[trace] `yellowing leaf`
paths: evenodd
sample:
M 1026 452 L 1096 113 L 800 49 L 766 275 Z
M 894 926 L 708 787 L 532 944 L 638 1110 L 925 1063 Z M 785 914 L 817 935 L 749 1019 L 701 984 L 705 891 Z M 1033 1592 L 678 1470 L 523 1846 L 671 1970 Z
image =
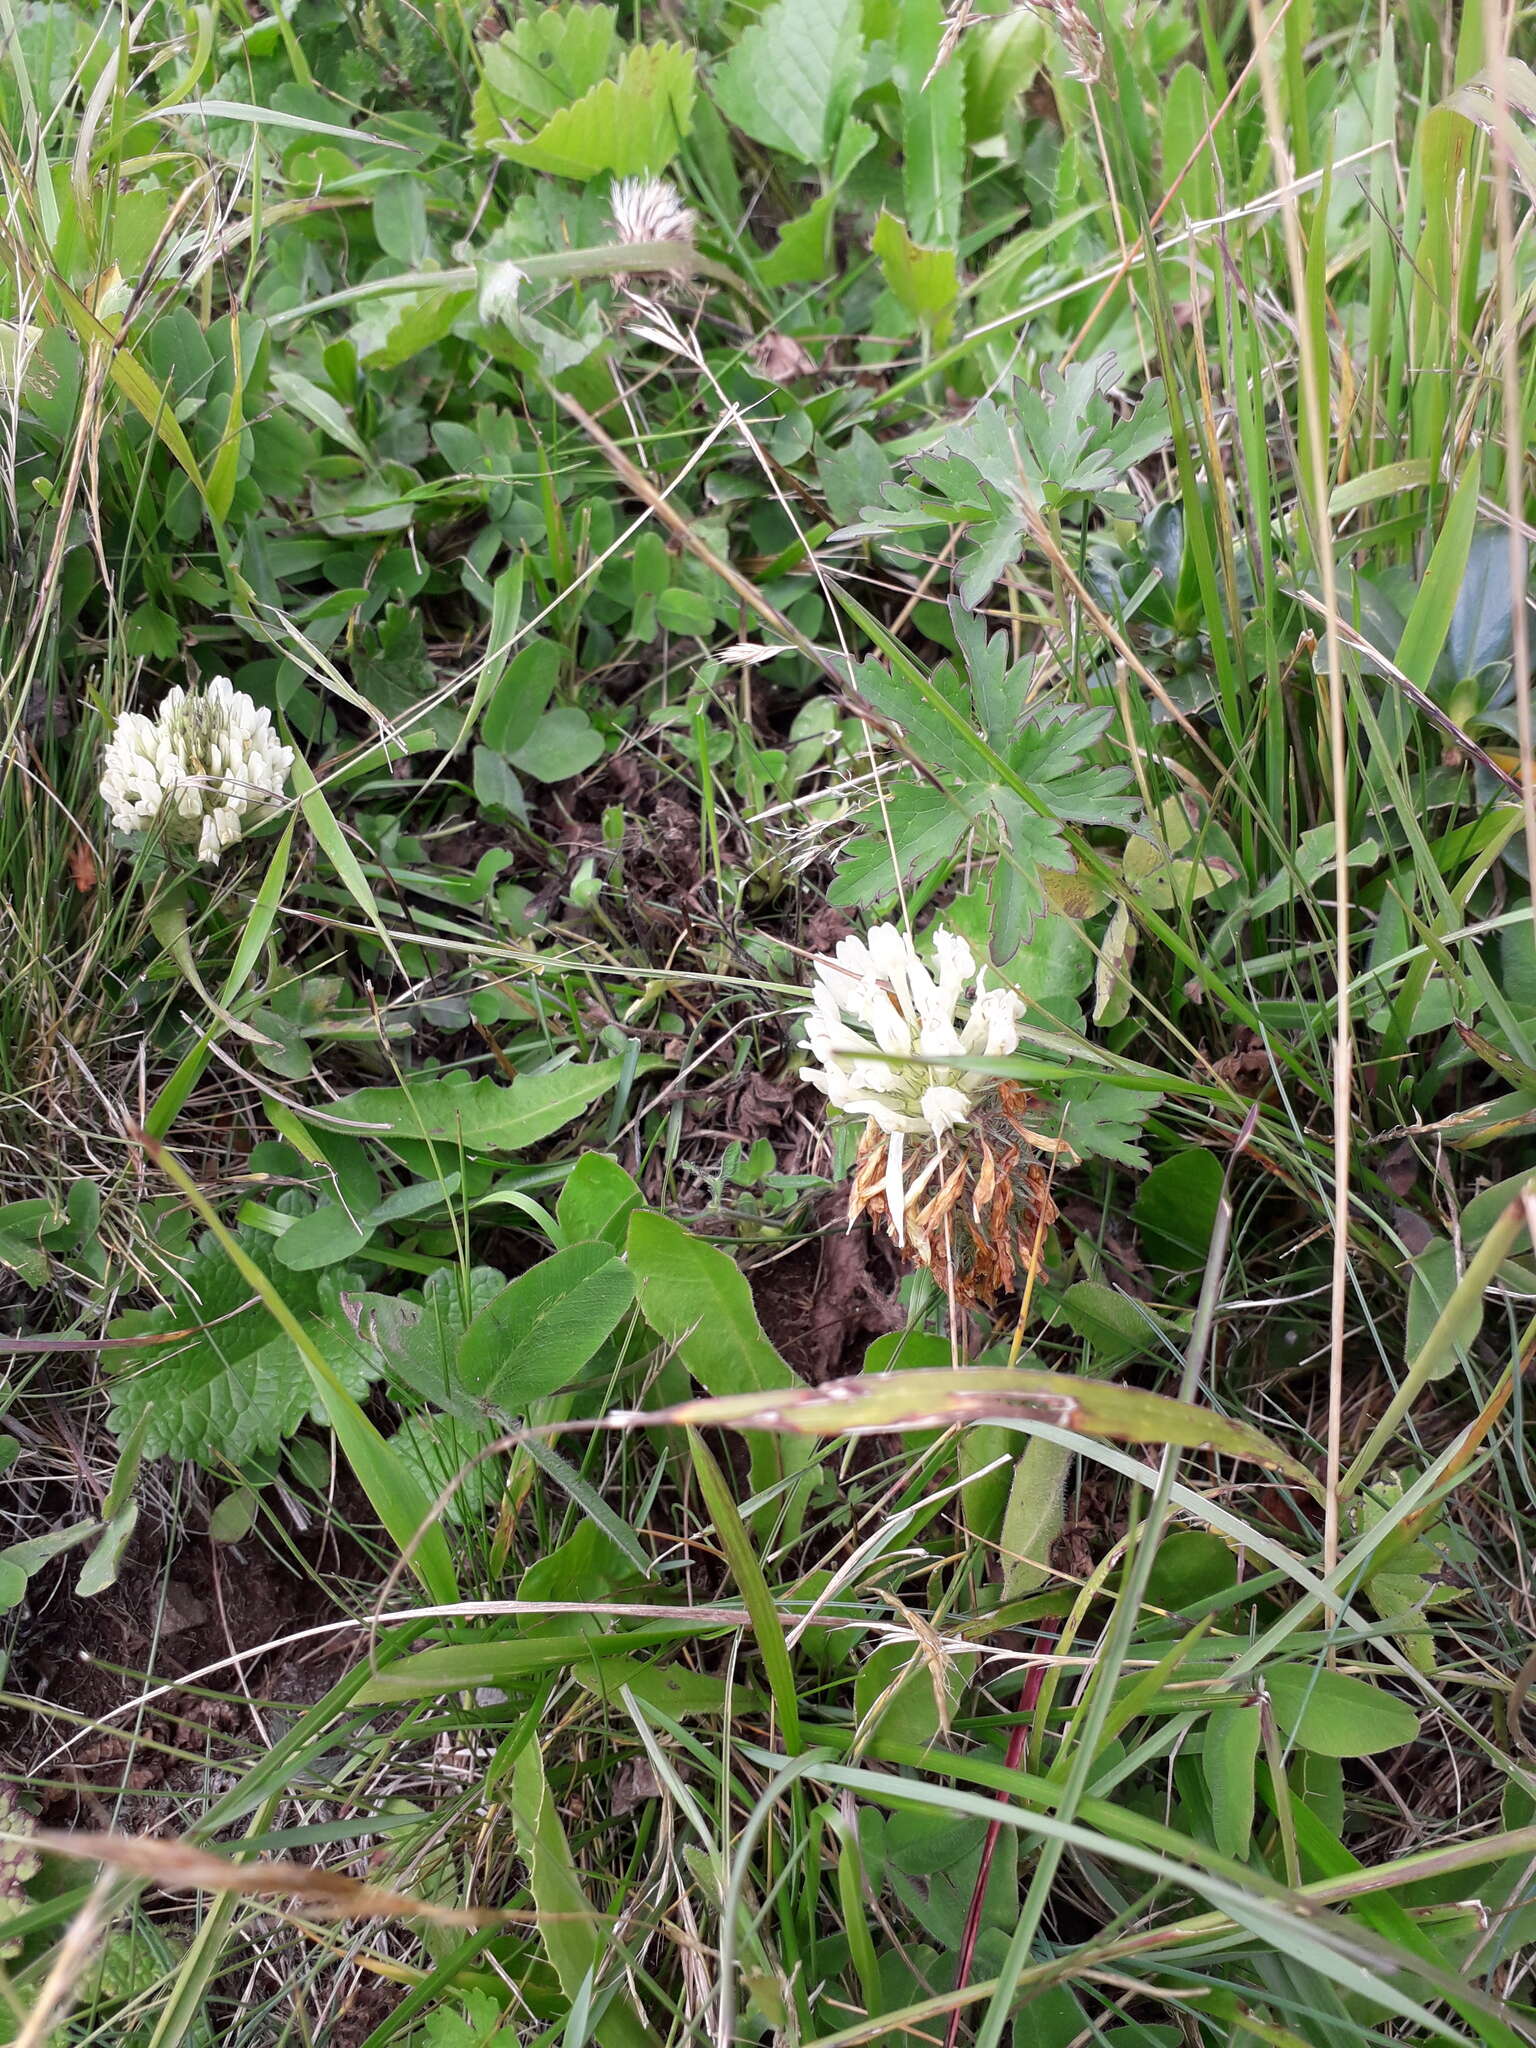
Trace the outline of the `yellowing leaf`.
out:
M 884 280 L 897 302 L 939 340 L 948 328 L 958 296 L 958 270 L 954 250 L 924 249 L 914 242 L 902 220 L 882 210 L 871 243 Z

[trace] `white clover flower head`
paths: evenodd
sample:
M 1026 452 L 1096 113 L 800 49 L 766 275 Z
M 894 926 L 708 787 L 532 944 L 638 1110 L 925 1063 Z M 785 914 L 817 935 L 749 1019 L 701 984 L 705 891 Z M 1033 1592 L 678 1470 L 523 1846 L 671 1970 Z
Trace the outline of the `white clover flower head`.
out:
M 697 223 L 696 215 L 684 202 L 674 186 L 666 179 L 636 177 L 613 181 L 610 191 L 610 215 L 617 241 L 629 245 L 671 241 L 693 245 Z
M 477 308 L 479 320 L 485 325 L 510 324 L 518 309 L 520 294 L 527 275 L 518 265 L 508 259 L 486 265 L 481 273 Z
M 903 1242 L 903 1218 L 912 1193 L 903 1187 L 905 1139 L 938 1139 L 969 1122 L 976 1101 L 997 1087 L 996 1076 L 959 1065 L 933 1065 L 932 1060 L 1006 1056 L 1017 1050 L 1023 1005 L 1011 988 L 987 985 L 987 971 L 962 938 L 940 927 L 931 932 L 935 973 L 924 964 L 913 941 L 892 924 L 873 927 L 865 941 L 852 936 L 816 963 L 812 1005 L 805 1024 L 805 1045 L 820 1064 L 800 1069 L 802 1078 L 823 1092 L 834 1110 L 867 1118 L 887 1138 L 885 1191 L 893 1236 Z
M 200 861 L 214 862 L 251 827 L 279 808 L 294 756 L 275 736 L 270 714 L 220 676 L 202 690 L 170 689 L 154 718 L 131 711 L 120 718 L 106 745 L 101 790 L 115 827 L 127 833 L 157 829 L 170 844 L 194 845 Z

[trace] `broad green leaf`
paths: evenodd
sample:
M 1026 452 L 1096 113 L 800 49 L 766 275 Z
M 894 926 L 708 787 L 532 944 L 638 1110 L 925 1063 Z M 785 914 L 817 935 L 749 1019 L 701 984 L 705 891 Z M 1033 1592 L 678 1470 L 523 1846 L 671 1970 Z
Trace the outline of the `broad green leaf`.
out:
M 875 228 L 871 246 L 886 284 L 899 305 L 939 341 L 947 328 L 958 297 L 958 270 L 954 250 L 919 246 L 899 217 L 882 210 Z
M 472 1081 L 462 1077 L 415 1081 L 402 1086 L 370 1088 L 357 1091 L 327 1108 L 327 1120 L 382 1139 L 445 1144 L 473 1151 L 514 1152 L 538 1142 L 569 1124 L 617 1085 L 625 1064 L 619 1057 L 584 1065 L 573 1063 L 534 1074 L 519 1074 L 510 1084 L 487 1076 Z
M 1251 1426 L 1192 1404 L 1131 1388 L 1027 1368 L 974 1368 L 949 1371 L 892 1372 L 869 1380 L 857 1378 L 820 1385 L 696 1400 L 648 1413 L 643 1420 L 699 1428 L 771 1429 L 801 1436 L 859 1435 L 983 1422 L 1044 1423 L 1115 1441 L 1209 1449 L 1281 1470 L 1316 1492 L 1316 1481 L 1295 1458 Z
M 1116 900 L 1109 925 L 1100 946 L 1094 980 L 1095 996 L 1092 1021 L 1096 1026 L 1107 1028 L 1121 1022 L 1128 1013 L 1132 996 L 1131 972 L 1137 944 L 1137 932 L 1126 901 Z
M 75 1587 L 77 1598 L 92 1598 L 115 1585 L 122 1561 L 139 1519 L 138 1501 L 130 1500 L 104 1526 L 100 1538 L 83 1566 Z
M 1396 666 L 1422 690 L 1427 690 L 1451 627 L 1465 577 L 1477 516 L 1481 471 L 1479 458 L 1474 454 L 1457 488 L 1410 611 L 1396 655 Z
M 693 1671 L 678 1662 L 658 1663 L 623 1657 L 609 1657 L 571 1665 L 571 1675 L 584 1689 L 605 1700 L 616 1700 L 621 1688 L 673 1718 L 682 1719 L 725 1714 L 728 1699 L 735 1700 L 738 1710 L 751 1703 L 761 1712 L 761 1697 L 750 1687 L 739 1683 L 728 1688 L 725 1680 L 713 1674 Z
M 66 316 L 82 344 L 104 350 L 109 378 L 149 424 L 207 503 L 207 488 L 194 453 L 175 415 L 172 395 L 161 388 L 123 339 L 102 323 L 60 278 L 54 277 L 50 287 L 63 304 Z
M 1419 1718 L 1403 1701 L 1362 1679 L 1298 1663 L 1268 1667 L 1263 1676 L 1279 1729 L 1297 1747 L 1315 1754 L 1340 1759 L 1374 1755 L 1404 1746 L 1418 1737 Z
M 909 230 L 915 243 L 938 249 L 953 249 L 958 237 L 965 168 L 965 72 L 957 49 L 951 49 L 943 62 L 939 62 L 947 22 L 940 0 L 905 0 L 900 12 L 896 73 L 903 115 L 902 154 L 903 194 Z
M 490 140 L 492 150 L 537 171 L 584 181 L 607 172 L 616 176 L 657 175 L 673 160 L 690 130 L 695 87 L 694 53 L 678 43 L 633 46 L 628 52 L 616 78 L 601 82 L 570 106 L 560 109 L 533 138 L 519 142 L 501 135 Z
M 433 1601 L 448 1604 L 460 1596 L 453 1563 L 441 1528 L 430 1518 L 428 1501 L 412 1473 L 394 1454 L 345 1384 L 340 1372 L 312 1331 L 294 1313 L 271 1277 L 220 1221 L 204 1193 L 172 1154 L 160 1149 L 155 1161 L 195 1212 L 203 1218 L 214 1241 L 277 1325 L 302 1364 L 343 1454 L 383 1526 Z M 353 1353 L 360 1349 L 349 1323 L 346 1335 Z
M 1042 18 L 1030 9 L 1019 8 L 974 20 L 961 41 L 958 53 L 964 65 L 966 82 L 965 111 L 967 133 L 972 143 L 994 136 L 1002 130 L 1009 110 L 1042 68 L 1049 33 Z
M 531 1674 L 564 1669 L 576 1661 L 586 1665 L 594 1658 L 625 1657 L 655 1646 L 700 1639 L 699 1623 L 681 1609 L 675 1621 L 657 1622 L 609 1634 L 591 1630 L 526 1634 L 499 1640 L 468 1641 L 390 1658 L 380 1656 L 357 1696 L 361 1703 L 374 1704 L 399 1702 L 473 1690 L 481 1686 L 510 1687 Z M 555 1616 L 563 1625 L 570 1617 Z
M 245 442 L 243 405 L 245 381 L 242 368 L 242 341 L 249 329 L 247 323 L 235 317 L 227 322 L 227 342 L 233 359 L 225 416 L 217 428 L 220 438 L 206 478 L 206 497 L 209 511 L 216 524 L 222 524 L 229 516 Z
M 458 1406 L 458 1351 L 465 1332 L 476 1315 L 504 1289 L 504 1276 L 495 1268 L 476 1266 L 464 1273 L 453 1267 L 441 1267 L 426 1278 L 419 1303 L 403 1296 L 368 1293 L 347 1297 L 345 1305 L 360 1331 L 379 1353 L 385 1375 L 440 1407 Z M 462 1419 L 475 1419 L 466 1406 Z
M 1207 220 L 1216 213 L 1216 181 L 1214 158 L 1217 130 L 1214 135 L 1210 129 L 1215 104 L 1205 72 L 1189 62 L 1178 67 L 1168 86 L 1162 129 L 1164 190 L 1171 192 L 1177 182 L 1175 210 L 1189 220 Z
M 115 1366 L 111 1394 L 112 1427 L 121 1439 L 143 1427 L 145 1456 L 190 1458 L 210 1467 L 239 1467 L 289 1437 L 308 1416 L 325 1419 L 310 1377 L 288 1338 L 214 1238 L 206 1235 L 178 1274 L 165 1306 L 127 1312 L 111 1324 L 112 1336 L 161 1337 L 166 1341 L 111 1355 Z M 278 1288 L 291 1311 L 313 1335 L 346 1389 L 361 1395 L 382 1367 L 353 1337 L 332 1276 L 281 1271 L 274 1241 L 263 1233 L 243 1228 L 237 1238 L 244 1253 Z M 304 1198 L 279 1197 L 279 1210 Z
M 775 0 L 742 35 L 711 81 L 715 102 L 728 120 L 757 140 L 812 166 L 825 167 L 831 162 L 862 71 L 859 0 Z
M 727 1252 L 710 1245 L 668 1217 L 641 1210 L 630 1218 L 627 1239 L 628 1260 L 637 1284 L 642 1314 L 659 1336 L 675 1345 L 692 1375 L 712 1393 L 735 1395 L 797 1386 L 796 1376 L 763 1333 L 747 1280 Z
M 1066 1323 L 1089 1344 L 1103 1365 L 1111 1371 L 1134 1358 L 1159 1349 L 1159 1324 L 1151 1310 L 1122 1292 L 1101 1282 L 1082 1281 L 1071 1284 L 1061 1297 L 1061 1314 Z
M 538 1917 L 539 1937 L 568 2000 L 585 2000 L 606 1971 L 614 1977 L 613 1995 L 602 2002 L 592 2026 L 601 2048 L 655 2048 L 655 2036 L 636 2014 L 608 1930 L 608 1922 L 587 1897 L 546 1778 L 538 1736 L 535 1732 L 519 1749 L 511 1774 L 509 1791 L 514 1833 Z
M 606 1244 L 578 1243 L 558 1251 L 509 1283 L 476 1317 L 459 1344 L 458 1378 L 466 1393 L 522 1413 L 529 1402 L 555 1392 L 575 1377 L 613 1331 L 634 1299 L 634 1280 Z
M 1039 1439 L 1029 1440 L 1015 1467 L 1002 1528 L 1000 1551 L 1004 1576 L 1002 1598 L 1006 1605 L 1044 1587 L 1050 1580 L 1051 1551 L 1062 1530 L 1064 1491 L 1074 1454 L 1062 1446 Z
M 579 705 L 553 707 L 541 715 L 527 740 L 508 753 L 512 765 L 517 771 L 545 784 L 563 782 L 583 772 L 600 760 L 605 750 L 603 737 Z
M 796 1376 L 767 1338 L 758 1319 L 749 1284 L 730 1256 L 667 1218 L 641 1209 L 628 1220 L 627 1253 L 643 1316 L 659 1337 L 674 1347 L 690 1373 L 710 1394 L 753 1398 L 772 1391 L 797 1388 Z M 766 1436 L 752 1446 L 751 1463 L 753 1489 L 761 1490 L 809 1462 L 803 1448 L 787 1456 Z
M 74 1524 L 13 1544 L 0 1552 L 0 1613 L 18 1604 L 24 1595 L 31 1576 L 57 1556 L 82 1544 L 98 1534 L 100 1525 L 93 1521 Z
M 1214 1232 L 1223 1183 L 1223 1169 L 1213 1153 L 1193 1147 L 1159 1163 L 1140 1186 L 1131 1213 L 1139 1231 L 1145 1255 L 1154 1264 L 1182 1273 L 1202 1267 Z
M 774 248 L 757 265 L 757 275 L 763 284 L 776 288 L 795 284 L 820 282 L 830 274 L 832 266 L 831 230 L 835 219 L 836 195 L 828 192 L 815 201 L 806 213 L 782 225 Z
M 1255 1808 L 1256 1764 L 1262 1733 L 1259 1702 L 1213 1710 L 1206 1723 L 1202 1760 L 1204 1777 L 1211 1804 L 1215 1845 L 1223 1854 L 1239 1860 L 1246 1860 L 1251 1842 Z
M 509 756 L 529 742 L 559 679 L 563 652 L 555 641 L 541 635 L 533 637 L 508 661 L 481 714 L 480 735 L 486 745 Z
M 363 314 L 353 327 L 351 338 L 361 361 L 372 369 L 388 369 L 400 366 L 446 339 L 459 319 L 474 303 L 475 293 L 458 283 L 414 292 L 393 294 Z
M 1473 678 L 1490 665 L 1511 658 L 1514 608 L 1511 590 L 1511 560 L 1508 533 L 1501 527 L 1482 527 L 1474 533 L 1441 662 L 1442 673 L 1448 668 L 1453 679 Z
M 877 1647 L 858 1667 L 854 1689 L 854 1714 L 861 1736 L 866 1740 L 877 1733 L 882 1741 L 904 1742 L 927 1749 L 946 1733 L 950 1711 L 957 1703 L 964 1681 L 964 1671 L 953 1661 L 931 1662 L 924 1658 L 919 1643 L 890 1642 Z
M 566 1178 L 556 1205 L 556 1220 L 565 1243 L 600 1241 L 621 1252 L 625 1245 L 629 1216 L 643 1204 L 641 1189 L 625 1169 L 606 1153 L 586 1152 L 577 1161 Z

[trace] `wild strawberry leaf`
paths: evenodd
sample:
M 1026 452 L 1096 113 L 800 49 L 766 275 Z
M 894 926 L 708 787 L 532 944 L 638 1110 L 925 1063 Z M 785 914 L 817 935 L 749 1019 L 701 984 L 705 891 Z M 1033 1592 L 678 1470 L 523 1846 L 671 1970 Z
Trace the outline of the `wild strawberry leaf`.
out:
M 713 79 L 714 98 L 725 118 L 759 141 L 819 168 L 830 163 L 861 74 L 863 59 L 858 0 L 775 0 L 741 36 Z
M 584 181 L 607 172 L 618 176 L 657 175 L 672 161 L 690 131 L 695 90 L 694 53 L 678 43 L 633 46 L 627 53 L 616 77 L 602 81 L 569 106 L 561 107 L 531 139 L 493 135 L 489 148 L 537 171 Z

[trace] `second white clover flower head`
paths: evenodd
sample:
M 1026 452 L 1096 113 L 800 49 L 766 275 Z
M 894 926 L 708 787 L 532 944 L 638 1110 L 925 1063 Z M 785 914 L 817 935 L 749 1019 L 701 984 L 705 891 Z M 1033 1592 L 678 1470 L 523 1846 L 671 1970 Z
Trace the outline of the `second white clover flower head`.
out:
M 931 932 L 935 973 L 925 965 L 914 942 L 892 924 L 873 927 L 865 941 L 852 936 L 816 963 L 812 1006 L 805 1025 L 805 1044 L 820 1064 L 801 1068 L 801 1077 L 822 1091 L 834 1109 L 869 1119 L 889 1139 L 886 1174 L 888 1209 L 899 1242 L 908 1195 L 902 1178 L 906 1138 L 938 1140 L 969 1121 L 975 1102 L 997 1086 L 997 1076 L 963 1066 L 966 1055 L 997 1058 L 1016 1052 L 1024 1004 L 1009 987 L 987 985 L 987 971 L 962 938 L 940 927 Z
M 694 212 L 684 202 L 674 186 L 665 179 L 637 177 L 613 181 L 610 192 L 610 216 L 617 241 L 629 245 L 671 241 L 693 245 L 697 222 Z
M 171 688 L 154 717 L 132 711 L 121 716 L 106 745 L 101 790 L 115 826 L 126 833 L 157 830 L 166 842 L 195 847 L 198 860 L 213 863 L 251 827 L 280 807 L 294 754 L 276 738 L 270 714 L 221 676 L 202 689 Z

